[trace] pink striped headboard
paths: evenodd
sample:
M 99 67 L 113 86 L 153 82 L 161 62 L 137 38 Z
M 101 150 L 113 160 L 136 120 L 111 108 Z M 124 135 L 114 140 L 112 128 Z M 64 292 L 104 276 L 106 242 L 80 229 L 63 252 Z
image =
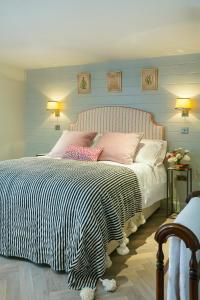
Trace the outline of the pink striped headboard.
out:
M 77 120 L 75 123 L 70 124 L 70 130 L 92 131 L 96 131 L 100 133 L 107 132 L 144 132 L 144 138 L 153 139 L 164 139 L 164 127 L 157 124 L 154 121 L 151 113 L 143 111 L 138 109 L 120 106 L 104 106 L 90 109 L 79 113 Z

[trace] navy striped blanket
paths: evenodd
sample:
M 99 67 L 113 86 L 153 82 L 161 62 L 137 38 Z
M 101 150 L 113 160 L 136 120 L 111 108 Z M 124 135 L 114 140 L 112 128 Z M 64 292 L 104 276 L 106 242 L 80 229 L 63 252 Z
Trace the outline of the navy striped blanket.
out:
M 105 273 L 106 248 L 110 240 L 119 240 L 123 238 L 123 224 L 137 212 L 141 211 L 141 194 L 136 176 L 134 172 L 124 167 L 113 166 L 100 163 L 71 161 L 73 160 L 56 160 L 45 158 L 23 158 L 19 159 L 0 162 L 0 254 L 7 256 L 12 256 L 25 258 L 37 263 L 45 263 L 49 265 L 55 270 L 64 270 L 68 275 L 68 286 L 75 289 L 79 289 L 85 286 L 95 288 L 98 279 Z

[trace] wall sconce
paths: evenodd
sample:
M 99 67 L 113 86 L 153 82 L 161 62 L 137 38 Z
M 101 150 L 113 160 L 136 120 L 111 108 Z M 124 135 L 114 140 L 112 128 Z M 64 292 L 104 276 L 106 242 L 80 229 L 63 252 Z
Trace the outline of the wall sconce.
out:
M 63 103 L 58 101 L 48 101 L 47 104 L 47 110 L 52 111 L 50 112 L 55 113 L 55 116 L 58 117 L 60 116 L 60 111 L 63 110 Z
M 57 122 L 58 120 L 59 115 L 60 117 L 60 113 L 64 108 L 64 106 L 62 102 L 58 101 L 48 101 L 47 104 L 47 110 L 50 111 L 55 114 L 55 117 L 57 117 Z M 60 130 L 60 125 L 58 124 L 55 125 L 55 130 Z
M 182 117 L 188 117 L 189 115 L 189 111 L 191 110 L 192 106 L 192 102 L 190 98 L 177 98 L 176 100 L 176 104 L 175 109 L 179 109 L 182 110 Z

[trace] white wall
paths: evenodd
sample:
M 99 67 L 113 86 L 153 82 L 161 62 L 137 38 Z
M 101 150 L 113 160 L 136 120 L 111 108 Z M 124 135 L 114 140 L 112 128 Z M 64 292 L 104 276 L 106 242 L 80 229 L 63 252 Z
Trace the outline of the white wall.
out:
M 0 160 L 3 160 L 13 158 L 17 158 L 23 156 L 24 152 L 24 111 L 25 89 L 25 72 L 22 70 L 0 64 Z

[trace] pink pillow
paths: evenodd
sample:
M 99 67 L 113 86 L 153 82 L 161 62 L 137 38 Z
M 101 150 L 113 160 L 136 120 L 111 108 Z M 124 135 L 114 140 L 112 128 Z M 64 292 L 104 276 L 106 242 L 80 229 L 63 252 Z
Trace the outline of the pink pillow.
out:
M 53 158 L 57 157 L 61 158 L 64 154 L 66 149 L 69 145 L 76 145 L 84 147 L 89 147 L 97 133 L 95 132 L 87 132 L 69 131 L 65 130 L 53 148 L 49 153 L 47 156 L 49 157 L 53 157 Z
M 97 161 L 99 156 L 101 153 L 103 149 L 101 148 L 97 148 L 83 147 L 75 145 L 71 145 L 66 148 L 65 153 L 63 156 L 64 159 L 80 160 L 85 161 Z
M 103 150 L 98 160 L 108 161 L 112 161 L 124 164 L 132 164 L 134 160 L 138 145 L 143 135 L 144 134 L 130 133 L 104 133 L 97 144 L 97 147 L 103 148 Z

